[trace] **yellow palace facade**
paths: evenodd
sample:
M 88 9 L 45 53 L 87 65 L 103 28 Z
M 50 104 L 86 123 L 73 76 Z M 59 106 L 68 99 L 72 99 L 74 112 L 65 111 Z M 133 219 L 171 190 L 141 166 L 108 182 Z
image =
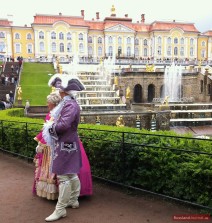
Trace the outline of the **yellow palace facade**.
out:
M 202 34 L 198 31 L 193 23 L 186 23 L 173 21 L 169 22 L 155 21 L 150 24 L 145 23 L 145 14 L 141 14 L 141 20 L 133 23 L 126 13 L 123 17 L 117 17 L 114 8 L 112 8 L 111 15 L 100 21 L 99 11 L 96 14 L 96 18 L 91 20 L 85 20 L 84 15 L 84 10 L 81 10 L 81 16 L 66 16 L 61 13 L 59 15 L 35 14 L 33 22 L 30 27 L 24 26 L 13 26 L 11 22 L 6 19 L 0 19 L 0 52 L 1 58 L 17 58 L 19 55 L 28 60 L 36 60 L 44 57 L 47 61 L 51 61 L 55 57 L 59 57 L 62 61 L 77 55 L 81 58 L 102 58 L 115 56 L 116 58 L 123 59 L 129 58 L 143 60 L 154 60 L 161 61 L 168 60 L 191 61 L 204 61 L 202 60 L 212 61 L 212 29 Z

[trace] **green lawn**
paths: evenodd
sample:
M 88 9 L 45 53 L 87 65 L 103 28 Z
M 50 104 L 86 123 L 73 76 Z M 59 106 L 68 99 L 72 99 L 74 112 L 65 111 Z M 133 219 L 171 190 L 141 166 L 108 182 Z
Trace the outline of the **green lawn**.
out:
M 55 74 L 54 69 L 52 64 L 34 63 L 24 63 L 22 72 L 21 77 L 20 84 L 22 88 L 22 104 L 25 105 L 26 100 L 29 100 L 30 104 L 31 105 L 35 106 L 42 105 L 46 105 L 46 96 L 51 92 L 51 88 L 48 85 L 48 81 L 51 77 L 47 74 Z M 17 101 L 16 99 L 16 103 L 17 105 Z

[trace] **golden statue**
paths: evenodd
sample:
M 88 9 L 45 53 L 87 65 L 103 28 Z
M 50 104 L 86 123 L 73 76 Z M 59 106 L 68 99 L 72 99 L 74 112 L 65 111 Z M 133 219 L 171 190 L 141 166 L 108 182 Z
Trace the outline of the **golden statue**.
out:
M 115 12 L 115 8 L 113 4 L 111 10 L 111 15 L 115 15 L 116 13 Z
M 114 78 L 114 84 L 118 86 L 118 77 L 116 75 Z
M 56 88 L 53 86 L 52 85 L 51 92 L 51 93 L 56 91 Z
M 128 86 L 126 90 L 126 98 L 129 99 L 130 97 L 130 87 Z
M 18 98 L 16 99 L 21 100 L 22 100 L 22 90 L 20 85 L 19 84 L 17 88 Z
M 162 104 L 169 106 L 168 105 L 169 96 L 165 96 L 164 100 Z
M 121 115 L 117 118 L 116 125 L 118 127 L 124 127 L 125 125 L 125 121 L 124 123 L 123 116 Z
M 63 70 L 62 71 L 62 67 L 63 66 L 59 65 L 59 73 L 62 74 Z
M 155 72 L 155 69 L 154 64 L 150 65 L 146 64 L 146 72 Z

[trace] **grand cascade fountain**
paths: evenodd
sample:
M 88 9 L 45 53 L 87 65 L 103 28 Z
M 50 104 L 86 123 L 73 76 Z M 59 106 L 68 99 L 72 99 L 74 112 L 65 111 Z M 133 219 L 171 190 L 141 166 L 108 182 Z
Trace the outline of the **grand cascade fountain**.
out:
M 163 130 L 176 129 L 180 127 L 184 127 L 190 129 L 200 126 L 211 127 L 212 123 L 212 81 L 211 68 L 203 67 L 202 68 L 189 66 L 185 67 L 175 65 L 174 63 L 166 67 L 162 66 L 147 65 L 142 67 L 138 67 L 130 65 L 120 67 L 116 65 L 113 58 L 106 59 L 98 64 L 80 64 L 76 56 L 71 63 L 67 64 L 56 61 L 54 63 L 55 70 L 63 75 L 63 73 L 74 74 L 78 76 L 87 89 L 77 94 L 77 100 L 81 107 L 81 123 L 103 124 L 110 125 L 116 125 L 118 118 L 122 117 L 126 126 L 149 129 L 150 130 L 153 128 Z M 190 131 L 197 135 L 199 132 Z M 212 135 L 210 131 L 207 135 Z

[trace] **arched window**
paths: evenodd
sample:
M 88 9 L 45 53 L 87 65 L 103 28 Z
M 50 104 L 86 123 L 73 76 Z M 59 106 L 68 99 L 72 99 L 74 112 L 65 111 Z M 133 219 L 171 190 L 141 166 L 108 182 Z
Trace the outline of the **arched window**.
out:
M 44 42 L 40 42 L 39 47 L 40 45 L 40 52 L 44 52 L 45 50 L 44 46 Z
M 64 44 L 62 43 L 60 43 L 60 52 L 64 52 Z
M 167 50 L 167 55 L 170 56 L 171 56 L 171 46 L 169 46 Z
M 101 44 L 102 44 L 102 38 L 100 37 L 98 37 L 98 43 Z
M 15 52 L 17 53 L 21 53 L 21 46 L 18 42 L 16 45 L 15 43 Z
M 5 36 L 4 32 L 0 32 L 0 38 L 5 38 Z
M 27 34 L 27 38 L 28 40 L 32 39 L 32 37 L 30 33 Z
M 148 102 L 152 102 L 153 100 L 154 97 L 155 99 L 155 86 L 152 84 L 151 83 L 148 87 Z
M 174 47 L 174 55 L 177 56 L 178 54 L 178 48 L 176 47 Z
M 44 39 L 44 33 L 45 32 L 41 31 L 39 33 L 39 39 Z
M 88 55 L 91 56 L 92 56 L 93 52 L 93 50 L 91 46 L 89 46 L 88 49 Z
M 147 40 L 145 38 L 144 40 L 144 46 L 147 46 L 148 44 Z
M 5 52 L 5 43 L 4 42 L 0 42 L 0 52 Z
M 158 44 L 161 44 L 162 42 L 162 41 L 161 37 L 158 37 Z
M 51 44 L 52 52 L 56 52 L 56 43 L 54 42 Z
M 83 40 L 83 34 L 81 32 L 78 36 L 79 40 Z
M 120 45 L 118 48 L 118 54 L 119 58 L 122 53 L 122 47 Z
M 56 39 L 56 33 L 53 31 L 51 34 L 51 39 Z
M 194 56 L 194 50 L 192 46 L 190 49 L 190 56 Z
M 139 50 L 136 46 L 135 51 L 135 56 L 138 57 L 139 55 Z
M 27 51 L 30 55 L 32 52 L 32 44 L 27 44 Z
M 113 47 L 111 46 L 109 46 L 109 56 L 113 56 Z
M 111 45 L 113 42 L 113 38 L 110 36 L 108 40 L 108 41 Z
M 133 97 L 135 103 L 141 103 L 142 101 L 142 86 L 140 84 L 136 84 L 134 88 L 134 92 Z
M 190 40 L 190 45 L 194 45 L 194 39 L 192 37 Z
M 171 37 L 168 37 L 167 40 L 167 44 L 171 44 Z
M 131 47 L 127 47 L 127 56 L 130 57 L 131 55 Z
M 102 56 L 102 47 L 98 47 L 98 56 Z
M 71 40 L 72 38 L 72 36 L 70 32 L 68 32 L 67 35 L 67 40 Z
M 178 38 L 174 38 L 174 44 L 178 44 Z
M 88 38 L 88 43 L 92 43 L 92 37 L 90 35 Z
M 20 34 L 19 33 L 15 33 L 15 39 L 20 39 Z
M 147 57 L 148 53 L 148 52 L 147 48 L 144 48 L 144 56 Z
M 72 47 L 71 43 L 68 43 L 67 46 L 67 52 L 72 52 Z
M 203 40 L 201 45 L 204 47 L 206 46 L 205 40 L 204 42 Z
M 184 47 L 181 47 L 180 50 L 180 56 L 184 56 Z
M 203 84 L 204 84 L 203 80 L 200 80 L 200 93 L 203 93 L 203 88 L 204 88 Z
M 122 44 L 122 38 L 120 37 L 118 37 L 118 44 Z
M 158 55 L 161 55 L 161 46 L 159 46 L 158 49 Z
M 201 50 L 201 57 L 204 58 L 205 58 L 206 54 L 206 52 L 203 48 L 203 50 Z
M 183 44 L 184 44 L 184 38 L 181 38 L 180 43 Z
M 64 39 L 64 35 L 61 31 L 59 34 L 59 39 L 62 40 Z
M 135 40 L 135 45 L 139 45 L 139 39 L 137 37 Z
M 80 53 L 84 52 L 84 47 L 82 43 L 80 43 L 79 46 L 79 51 Z
M 127 39 L 127 44 L 131 44 L 131 38 L 129 36 Z

